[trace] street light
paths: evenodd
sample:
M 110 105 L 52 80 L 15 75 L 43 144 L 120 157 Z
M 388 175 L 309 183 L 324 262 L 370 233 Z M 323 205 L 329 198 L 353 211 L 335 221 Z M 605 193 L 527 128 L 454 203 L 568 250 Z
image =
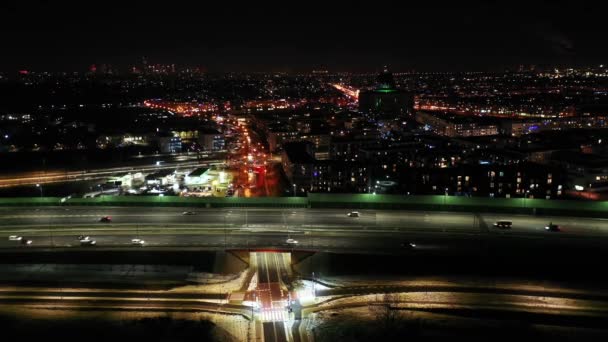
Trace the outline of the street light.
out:
M 293 187 L 293 196 L 296 197 L 296 185 L 294 182 Z
M 36 184 L 36 187 L 39 188 L 40 192 L 40 197 L 43 197 L 43 190 L 41 185 L 40 184 Z
M 525 190 L 524 192 L 523 205 L 524 210 L 526 207 L 526 201 L 528 197 L 530 192 L 529 190 Z

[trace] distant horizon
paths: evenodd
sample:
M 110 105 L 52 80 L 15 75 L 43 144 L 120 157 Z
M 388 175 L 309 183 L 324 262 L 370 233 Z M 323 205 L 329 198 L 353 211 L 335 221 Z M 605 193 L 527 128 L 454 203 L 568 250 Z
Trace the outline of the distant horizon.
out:
M 386 64 L 396 71 L 416 70 L 427 71 L 497 71 L 517 65 L 593 65 L 608 62 L 608 45 L 604 44 L 606 3 L 583 1 L 565 5 L 560 1 L 529 1 L 524 4 L 512 3 L 507 4 L 472 1 L 444 3 L 408 3 L 405 9 L 391 2 L 377 3 L 325 3 L 288 4 L 254 3 L 247 4 L 174 2 L 161 6 L 139 1 L 128 2 L 106 1 L 102 4 L 83 2 L 78 4 L 43 0 L 31 0 L 0 5 L 0 36 L 3 52 L 0 56 L 0 70 L 86 70 L 89 65 L 106 63 L 122 67 L 132 65 L 145 56 L 148 60 L 164 64 L 199 65 L 213 72 L 298 72 L 317 69 L 367 71 Z
M 397 68 L 388 65 L 389 71 L 394 74 L 410 74 L 459 73 L 490 73 L 517 72 L 520 67 L 523 67 L 523 72 L 536 71 L 546 71 L 554 69 L 585 69 L 608 68 L 608 61 L 607 63 L 571 64 L 547 64 L 543 65 L 527 64 L 517 64 L 493 68 L 465 69 L 461 70 L 439 69 Z M 187 69 L 200 69 L 200 73 L 215 74 L 268 74 L 272 73 L 281 74 L 312 74 L 316 72 L 327 72 L 327 74 L 340 74 L 345 73 L 358 75 L 375 74 L 381 71 L 384 65 L 380 65 L 372 68 L 339 69 L 333 68 L 298 68 L 297 70 L 288 68 L 278 69 L 272 69 L 240 70 L 234 69 L 228 70 L 220 69 L 216 70 L 207 68 L 202 65 L 172 63 L 152 62 L 148 65 L 168 66 L 174 64 L 177 72 Z M 136 65 L 120 65 L 109 63 L 92 63 L 85 67 L 72 69 L 42 68 L 30 68 L 26 67 L 14 69 L 6 69 L 0 70 L 4 74 L 18 74 L 23 71 L 34 73 L 91 73 L 90 67 L 94 65 L 98 68 L 104 65 L 110 67 L 119 74 L 129 74 L 134 72 L 131 69 Z M 108 72 L 96 72 L 100 75 Z

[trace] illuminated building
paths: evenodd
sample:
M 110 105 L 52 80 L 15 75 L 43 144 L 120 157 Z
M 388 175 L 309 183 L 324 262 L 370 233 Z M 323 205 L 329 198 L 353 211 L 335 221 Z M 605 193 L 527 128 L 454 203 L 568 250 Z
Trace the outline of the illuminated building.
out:
M 158 138 L 158 142 L 159 148 L 160 153 L 178 153 L 182 152 L 182 142 L 181 138 L 170 135 L 171 136 L 162 136 Z
M 200 130 L 198 136 L 198 140 L 199 144 L 203 150 L 210 151 L 217 151 L 225 149 L 225 140 L 223 134 L 216 130 Z
M 495 135 L 499 134 L 498 125 L 495 120 L 488 118 L 465 117 L 461 116 L 445 114 L 445 115 L 437 113 L 433 114 L 425 112 L 417 112 L 415 116 L 416 121 L 421 124 L 426 126 L 430 130 L 439 135 L 450 137 L 463 137 L 480 136 Z
M 382 73 L 378 75 L 375 88 L 371 90 L 363 91 L 359 92 L 359 110 L 365 113 L 374 114 L 401 114 L 409 112 L 412 105 L 412 96 L 406 92 L 401 90 L 396 87 L 392 74 L 388 70 L 386 66 Z

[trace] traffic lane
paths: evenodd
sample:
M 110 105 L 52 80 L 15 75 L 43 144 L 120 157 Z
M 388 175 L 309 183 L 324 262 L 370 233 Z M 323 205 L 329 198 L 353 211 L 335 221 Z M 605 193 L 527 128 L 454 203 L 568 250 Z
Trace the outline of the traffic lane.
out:
M 438 229 L 449 231 L 479 231 L 479 224 L 473 214 L 461 213 L 439 212 L 360 211 L 361 218 L 346 217 L 347 210 L 336 209 L 318 210 L 295 209 L 249 209 L 245 210 L 231 209 L 167 208 L 144 208 L 132 207 L 90 208 L 86 207 L 64 208 L 40 208 L 39 210 L 27 208 L 0 208 L 0 226 L 35 225 L 54 225 L 95 224 L 104 216 L 112 216 L 112 224 L 207 224 L 247 226 L 261 225 L 299 227 L 329 226 L 378 228 L 397 227 L 415 230 Z M 563 235 L 583 234 L 602 235 L 608 234 L 608 220 L 587 218 L 554 217 L 485 214 L 481 216 L 487 226 L 491 227 L 494 222 L 501 219 L 507 219 L 513 222 L 512 230 L 500 230 L 504 234 L 527 233 L 544 233 L 544 227 L 550 222 L 560 224 Z M 183 211 L 192 211 L 195 215 L 183 215 Z M 490 231 L 497 232 L 497 228 Z
M 112 222 L 121 223 L 198 223 L 202 222 L 221 223 L 225 222 L 225 215 L 220 211 L 206 211 L 201 215 L 189 208 L 182 209 L 170 208 L 156 208 L 152 209 L 146 208 L 106 208 L 84 209 L 72 209 L 66 210 L 61 208 L 59 209 L 53 209 L 34 211 L 1 212 L 0 219 L 3 225 L 28 224 L 60 224 L 83 223 L 99 222 L 101 218 L 107 216 L 111 217 Z M 193 212 L 195 215 L 183 215 L 188 211 Z
M 266 248 L 288 250 L 349 249 L 368 249 L 378 251 L 429 252 L 442 252 L 446 250 L 459 250 L 463 251 L 471 249 L 476 250 L 480 248 L 480 242 L 474 239 L 465 239 L 461 238 L 449 239 L 431 238 L 414 234 L 399 235 L 399 237 L 391 236 L 325 236 L 282 234 L 268 234 L 244 235 L 240 234 L 180 235 L 137 235 L 134 230 L 132 235 L 117 235 L 89 234 L 90 239 L 96 241 L 96 246 L 82 246 L 83 248 L 106 247 L 122 247 L 145 248 L 145 246 L 182 246 L 234 248 Z M 24 238 L 33 240 L 31 247 L 22 245 L 18 241 L 0 240 L 0 248 L 10 247 L 29 248 L 39 246 L 74 247 L 82 247 L 76 235 L 66 236 L 54 236 L 50 234 L 24 235 Z M 131 244 L 134 238 L 144 239 L 145 243 L 143 247 Z M 290 237 L 297 240 L 298 244 L 290 244 L 285 241 Z M 413 242 L 417 246 L 413 249 L 406 246 L 405 245 Z M 273 262 L 271 269 L 276 269 L 276 262 Z
M 264 262 L 268 271 L 268 283 L 276 283 L 279 281 L 277 264 L 276 261 L 276 253 L 259 253 L 264 256 L 262 257 L 264 258 Z M 271 292 L 271 297 L 274 297 L 272 291 Z
M 545 216 L 541 217 L 512 215 L 481 215 L 487 225 L 494 232 L 500 231 L 503 234 L 532 233 L 539 234 L 572 235 L 596 235 L 601 236 L 608 235 L 608 220 L 603 219 Z M 512 227 L 509 229 L 503 229 L 493 228 L 493 224 L 500 220 L 507 220 L 512 222 Z M 560 229 L 558 232 L 549 232 L 544 228 L 550 223 L 559 225 Z
M 377 215 L 377 226 L 399 227 L 415 229 L 437 228 L 453 230 L 470 231 L 479 231 L 479 226 L 477 220 L 474 214 L 468 213 L 436 212 L 405 212 L 401 213 L 385 212 L 379 212 Z
M 264 341 L 267 342 L 277 342 L 276 333 L 274 322 L 265 322 L 263 323 Z
M 156 208 L 152 210 L 148 208 L 79 208 L 67 210 L 63 208 L 55 209 L 42 209 L 38 211 L 20 210 L 21 211 L 0 214 L 1 225 L 9 225 L 30 224 L 34 225 L 49 224 L 53 225 L 66 224 L 85 224 L 99 221 L 101 217 L 110 216 L 113 223 L 148 224 L 146 223 L 165 224 L 177 223 L 192 224 L 204 223 L 209 224 L 258 225 L 315 226 L 346 226 L 357 227 L 396 226 L 410 228 L 438 227 L 450 229 L 472 230 L 475 217 L 471 214 L 447 213 L 387 212 L 361 211 L 361 217 L 348 217 L 346 211 L 333 209 L 304 211 L 286 210 L 250 210 L 220 210 L 183 208 Z M 192 212 L 194 215 L 183 215 L 185 211 Z

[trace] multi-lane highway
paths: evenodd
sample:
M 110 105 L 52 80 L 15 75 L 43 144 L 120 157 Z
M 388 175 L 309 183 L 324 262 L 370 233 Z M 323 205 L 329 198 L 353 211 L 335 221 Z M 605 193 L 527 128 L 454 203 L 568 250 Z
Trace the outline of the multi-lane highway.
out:
M 79 246 L 75 237 L 82 234 L 94 236 L 99 246 L 127 246 L 135 237 L 144 239 L 149 246 L 178 246 L 183 245 L 209 247 L 282 247 L 312 249 L 399 249 L 406 239 L 423 239 L 431 237 L 435 240 L 445 237 L 482 235 L 552 239 L 608 236 L 608 220 L 588 218 L 550 217 L 439 212 L 388 211 L 360 211 L 360 217 L 347 217 L 348 210 L 332 209 L 218 209 L 183 208 L 95 207 L 66 207 L 10 208 L 0 208 L 0 247 L 18 246 L 17 242 L 7 240 L 9 235 L 25 236 L 33 241 L 32 246 Z M 505 218 L 513 222 L 512 229 L 500 229 L 493 227 L 493 222 Z M 547 232 L 544 227 L 550 222 L 560 225 L 560 232 Z M 296 245 L 286 244 L 288 237 L 299 241 Z M 99 222 L 100 217 L 111 216 L 111 222 Z
M 137 237 L 146 241 L 146 247 L 188 247 L 216 249 L 232 249 L 251 248 L 254 252 L 268 248 L 286 250 L 361 251 L 411 253 L 426 257 L 436 251 L 440 258 L 404 258 L 413 271 L 443 263 L 456 251 L 467 252 L 487 248 L 486 241 L 507 241 L 512 254 L 506 261 L 520 254 L 525 262 L 513 263 L 518 267 L 529 264 L 529 268 L 537 272 L 536 257 L 571 255 L 558 248 L 558 253 L 551 252 L 545 255 L 547 242 L 588 245 L 608 242 L 608 220 L 588 218 L 552 217 L 440 212 L 384 211 L 360 210 L 360 217 L 347 217 L 349 210 L 333 209 L 236 209 L 109 207 L 42 207 L 38 208 L 0 208 L 0 248 L 8 250 L 54 247 L 80 247 L 77 235 L 88 235 L 97 241 L 97 246 L 84 248 L 142 248 L 131 244 L 131 239 Z M 65 292 L 48 289 L 46 294 L 18 290 L 2 295 L 0 301 L 8 303 L 53 305 L 59 301 L 67 307 L 103 305 L 109 308 L 128 306 L 137 309 L 151 305 L 164 309 L 184 307 L 199 310 L 223 310 L 231 314 L 249 312 L 247 307 L 225 305 L 219 306 L 213 302 L 226 296 L 212 296 L 203 300 L 194 300 L 188 295 L 171 295 L 123 294 L 113 291 L 82 295 L 76 292 Z M 289 264 L 277 253 L 253 253 L 252 263 L 257 275 L 256 296 L 260 304 L 261 336 L 267 341 L 286 341 L 294 333 L 284 325 L 287 290 L 282 272 L 290 269 Z M 467 292 L 466 296 L 450 294 L 451 298 L 466 298 L 463 305 L 484 304 L 491 298 L 500 298 L 498 306 L 513 301 L 524 303 L 514 309 L 534 311 L 525 300 L 537 301 L 543 293 L 509 293 L 502 297 L 493 297 L 486 295 L 467 295 L 471 289 L 457 290 L 442 287 L 435 289 L 441 292 Z M 372 292 L 413 292 L 433 289 L 426 286 L 420 289 L 397 286 L 377 288 L 349 288 L 321 291 L 316 295 L 365 295 Z M 499 256 L 486 263 L 481 262 L 488 255 L 481 252 L 468 259 L 457 259 L 446 267 L 451 267 L 462 261 L 468 265 L 480 261 L 478 270 L 493 264 L 501 267 Z M 408 303 L 425 310 L 439 303 L 416 293 L 408 297 Z M 532 241 L 532 248 L 540 247 L 538 255 L 528 260 L 528 254 L 523 253 L 522 241 Z M 8 239 L 8 235 L 18 235 L 33 240 L 32 245 L 26 246 Z M 513 224 L 512 229 L 497 229 L 492 224 L 498 220 L 510 220 Z M 331 310 L 360 304 L 347 301 L 331 303 Z M 550 222 L 560 226 L 560 232 L 551 232 L 543 228 Z M 413 251 L 403 244 L 413 240 L 417 245 Z M 605 311 L 605 298 L 601 297 L 599 310 Z M 100 217 L 111 216 L 111 222 L 100 222 Z M 459 303 L 446 301 L 446 305 L 453 306 Z M 287 239 L 297 240 L 297 243 L 288 243 Z M 553 263 L 550 257 L 545 266 Z

